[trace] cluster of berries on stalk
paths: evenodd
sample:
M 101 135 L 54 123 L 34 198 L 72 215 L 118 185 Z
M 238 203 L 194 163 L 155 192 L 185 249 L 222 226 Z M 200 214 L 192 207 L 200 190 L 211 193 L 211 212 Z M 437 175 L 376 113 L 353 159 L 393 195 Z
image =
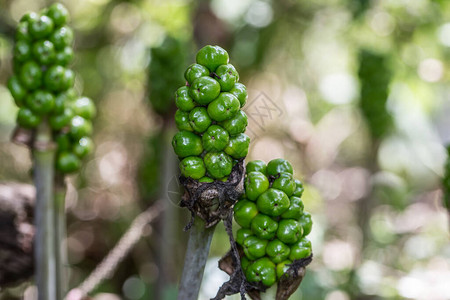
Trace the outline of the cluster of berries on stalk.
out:
M 450 214 L 450 145 L 447 145 L 446 150 L 447 148 L 447 160 L 445 164 L 444 171 L 444 176 L 442 181 L 443 189 L 443 203 L 444 207 L 446 207 Z
M 74 72 L 68 67 L 74 56 L 72 47 L 73 39 L 73 31 L 66 25 L 69 18 L 69 13 L 63 5 L 56 3 L 39 13 L 28 13 L 23 16 L 18 24 L 15 39 L 13 64 L 14 74 L 8 81 L 8 87 L 19 109 L 16 121 L 21 128 L 33 129 L 43 122 L 48 122 L 53 131 L 54 138 L 58 144 L 56 164 L 57 169 L 64 173 L 70 173 L 78 170 L 81 165 L 81 159 L 91 152 L 93 143 L 90 137 L 92 133 L 92 125 L 91 120 L 97 111 L 91 99 L 84 97 L 78 97 L 73 87 L 75 78 Z
M 233 165 L 246 156 L 249 148 L 250 138 L 244 133 L 248 123 L 246 114 L 241 110 L 247 99 L 246 87 L 239 82 L 239 75 L 234 66 L 229 63 L 229 54 L 219 46 L 212 46 L 208 45 L 199 50 L 196 56 L 196 63 L 189 66 L 184 74 L 187 84 L 176 91 L 175 101 L 178 109 L 175 115 L 176 126 L 179 130 L 173 138 L 172 143 L 175 152 L 180 159 L 180 169 L 183 176 L 192 178 L 201 182 L 212 182 L 218 180 L 226 181 L 232 170 Z
M 236 242 L 242 249 L 241 266 L 248 282 L 262 284 L 269 287 L 279 280 L 294 261 L 309 257 L 311 253 L 311 242 L 305 237 L 310 233 L 312 225 L 311 215 L 304 211 L 304 206 L 301 198 L 303 191 L 303 185 L 301 181 L 294 179 L 292 166 L 286 159 L 275 159 L 266 164 L 259 160 L 249 162 L 246 167 L 246 174 L 244 183 L 245 193 L 234 207 L 234 219 L 241 227 L 236 233 Z

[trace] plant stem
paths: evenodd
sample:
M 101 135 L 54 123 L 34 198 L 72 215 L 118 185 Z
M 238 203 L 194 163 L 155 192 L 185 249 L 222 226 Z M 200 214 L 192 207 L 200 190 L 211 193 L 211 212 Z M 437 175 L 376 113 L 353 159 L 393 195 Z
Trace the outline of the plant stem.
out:
M 58 173 L 55 179 L 55 227 L 57 231 L 57 236 L 55 240 L 56 265 L 57 279 L 58 277 L 61 283 L 57 286 L 58 292 L 58 299 L 63 299 L 67 291 L 68 265 L 68 259 L 67 248 L 63 242 L 66 237 L 66 225 L 65 202 L 66 189 L 64 183 L 64 175 Z
M 52 148 L 52 141 L 51 130 L 45 120 L 38 127 L 33 151 L 34 169 L 33 175 L 36 188 L 35 223 L 36 229 L 34 255 L 35 253 L 35 276 L 38 289 L 38 300 L 58 300 L 57 288 L 59 285 L 59 279 L 56 272 L 56 264 L 55 239 L 57 235 L 55 226 L 54 207 L 54 166 L 55 152 Z
M 190 232 L 183 270 L 178 293 L 178 300 L 197 300 L 205 266 L 208 256 L 211 242 L 215 227 L 205 228 L 204 221 L 197 217 L 195 217 L 194 225 L 191 227 Z

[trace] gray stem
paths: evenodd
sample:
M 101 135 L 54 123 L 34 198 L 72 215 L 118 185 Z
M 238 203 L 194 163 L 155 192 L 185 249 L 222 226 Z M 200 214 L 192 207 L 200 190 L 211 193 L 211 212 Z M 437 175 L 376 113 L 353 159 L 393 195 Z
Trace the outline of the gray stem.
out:
M 36 227 L 35 244 L 35 276 L 38 289 L 38 300 L 58 300 L 58 292 L 59 280 L 56 270 L 56 264 L 57 257 L 55 249 L 55 241 L 57 234 L 55 226 L 54 191 L 54 164 L 55 154 L 54 149 L 51 149 L 52 142 L 51 137 L 51 130 L 48 126 L 47 122 L 44 121 L 38 128 L 33 152 L 34 168 L 33 176 L 36 189 L 35 222 Z
M 205 228 L 204 221 L 197 217 L 196 217 L 193 225 L 190 230 L 188 244 L 184 262 L 185 262 L 180 283 L 178 295 L 178 300 L 197 300 L 205 266 L 208 256 L 211 242 L 215 227 Z

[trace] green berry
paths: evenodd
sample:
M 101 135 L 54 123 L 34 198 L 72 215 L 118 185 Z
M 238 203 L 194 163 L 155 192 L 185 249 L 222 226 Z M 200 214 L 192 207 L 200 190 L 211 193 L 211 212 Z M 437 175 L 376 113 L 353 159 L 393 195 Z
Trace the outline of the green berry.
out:
M 273 285 L 276 281 L 276 275 L 275 264 L 268 259 L 270 258 L 264 257 L 252 263 L 248 266 L 245 274 L 248 281 L 251 282 L 256 282 L 254 283 L 260 282 L 264 284 L 265 286 L 269 287 Z
M 76 117 L 73 117 L 70 123 L 70 132 L 71 136 L 74 140 L 78 140 L 86 136 L 90 136 L 92 133 L 93 127 L 92 129 L 92 124 L 90 121 L 83 118 L 79 116 L 74 116 Z
M 205 166 L 202 159 L 200 157 L 194 156 L 184 158 L 179 165 L 181 172 L 181 174 L 185 177 L 189 177 L 197 180 L 205 176 L 206 171 Z
M 38 115 L 34 113 L 29 109 L 25 107 L 23 107 L 19 109 L 17 117 L 17 123 L 21 126 L 25 128 L 33 128 L 37 127 L 40 123 L 42 118 Z
M 264 161 L 260 160 L 255 160 L 247 163 L 246 168 L 246 173 L 255 172 L 260 172 L 264 174 L 266 174 L 266 165 Z
M 270 257 L 271 261 L 277 264 L 285 260 L 289 257 L 290 252 L 290 248 L 284 243 L 278 239 L 274 239 L 267 244 L 266 250 L 266 254 Z
M 17 76 L 12 76 L 8 81 L 7 85 L 10 92 L 17 106 L 20 107 L 23 105 L 23 102 L 27 94 L 27 90 L 23 87 L 19 80 Z
M 198 51 L 196 58 L 197 63 L 206 67 L 213 73 L 220 65 L 228 64 L 229 58 L 228 53 L 222 47 L 216 46 L 207 45 Z
M 251 172 L 247 174 L 247 175 L 244 182 L 245 190 L 246 197 L 250 200 L 254 201 L 263 193 L 269 188 L 269 182 L 267 178 L 263 173 L 259 172 Z
M 300 197 L 302 196 L 304 189 L 302 182 L 299 180 L 295 179 L 296 186 L 294 191 L 293 196 Z
M 185 112 L 178 109 L 175 114 L 175 119 L 176 127 L 181 131 L 193 131 L 193 129 L 190 124 L 189 116 L 189 112 Z
M 59 28 L 58 28 L 52 32 L 49 38 L 50 42 L 52 42 L 55 48 L 55 49 L 60 50 L 64 49 L 64 48 L 72 45 L 73 41 L 73 31 L 68 27 L 64 26 Z
M 72 150 L 74 154 L 78 156 L 80 159 L 83 158 L 88 155 L 93 151 L 94 145 L 93 140 L 89 137 L 83 137 L 77 141 L 74 145 Z
M 282 214 L 288 209 L 290 204 L 289 199 L 285 193 L 277 189 L 269 188 L 268 190 L 259 196 L 256 203 L 259 211 L 267 215 L 275 217 Z
M 55 55 L 54 62 L 55 64 L 63 66 L 67 66 L 73 59 L 74 55 L 72 48 L 68 46 L 59 51 L 57 51 Z
M 232 160 L 228 155 L 223 152 L 210 152 L 205 155 L 204 160 L 206 168 L 210 176 L 213 178 L 219 179 L 229 175 L 232 169 Z
M 255 236 L 249 236 L 244 240 L 243 245 L 243 249 L 245 254 L 248 259 L 254 260 L 262 257 L 265 255 L 266 249 L 268 242 L 267 240 L 261 239 Z
M 19 79 L 25 89 L 32 90 L 39 88 L 41 86 L 42 78 L 42 72 L 40 67 L 36 62 L 32 61 L 27 61 L 20 69 Z
M 32 47 L 31 51 L 35 60 L 44 65 L 49 65 L 53 63 L 55 56 L 55 49 L 53 43 L 47 40 L 42 40 L 35 42 L 32 46 Z
M 189 92 L 189 88 L 185 86 L 179 88 L 175 94 L 175 103 L 178 109 L 182 111 L 188 112 L 195 108 L 196 104 L 194 100 L 190 97 Z
M 246 157 L 248 153 L 250 141 L 250 138 L 245 134 L 242 133 L 231 137 L 227 146 L 224 150 L 225 152 L 233 158 L 237 159 Z
M 300 225 L 303 229 L 303 236 L 307 236 L 311 231 L 312 227 L 312 221 L 310 213 L 304 212 L 300 218 L 299 217 L 298 221 Z
M 251 230 L 246 228 L 240 228 L 236 233 L 236 240 L 237 244 L 241 245 L 242 246 L 245 239 L 253 234 Z
M 199 64 L 191 64 L 186 70 L 184 74 L 184 76 L 186 80 L 189 84 L 192 84 L 195 79 L 205 76 L 209 76 L 210 73 L 208 69 L 205 67 Z
M 287 173 L 280 173 L 278 178 L 275 179 L 272 184 L 272 188 L 274 188 L 278 189 L 282 191 L 289 197 L 293 194 L 296 186 L 296 184 L 292 175 L 293 174 Z
M 281 215 L 282 218 L 289 219 L 298 219 L 302 216 L 304 208 L 304 205 L 302 201 L 299 197 L 293 196 L 289 198 L 290 200 L 290 205 L 288 209 Z
M 279 158 L 277 159 L 271 160 L 267 165 L 267 175 L 276 176 L 280 173 L 284 172 L 288 173 L 293 174 L 293 170 L 292 166 L 288 161 L 284 159 Z
M 81 161 L 80 160 L 74 153 L 68 152 L 60 152 L 57 158 L 56 164 L 56 168 L 60 171 L 64 173 L 72 173 L 80 169 L 81 165 Z
M 218 97 L 220 93 L 220 84 L 215 80 L 208 76 L 203 76 L 195 79 L 189 89 L 189 94 L 195 101 L 201 105 L 206 105 Z
M 221 91 L 227 92 L 234 88 L 235 84 L 239 79 L 239 75 L 235 68 L 232 64 L 225 64 L 227 65 L 222 65 L 217 68 L 215 72 L 215 74 L 220 85 L 221 89 Z
M 36 91 L 26 97 L 25 102 L 27 106 L 28 107 L 35 113 L 39 115 L 45 114 L 51 112 L 54 106 L 54 104 L 55 100 L 53 95 L 49 92 L 45 90 L 36 90 Z
M 14 59 L 15 59 L 20 62 L 24 62 L 30 59 L 31 55 L 31 50 L 29 42 L 24 40 L 19 40 L 15 43 L 14 50 Z
M 68 126 L 72 119 L 74 115 L 72 109 L 68 107 L 66 107 L 63 112 L 62 114 L 56 114 L 49 117 L 49 121 L 50 127 L 54 130 L 61 130 L 63 127 Z
M 246 85 L 244 85 L 240 83 L 235 83 L 234 87 L 229 91 L 232 94 L 238 99 L 240 103 L 240 107 L 242 107 L 246 104 L 248 96 L 247 90 L 245 86 Z
M 69 19 L 69 13 L 65 7 L 62 4 L 58 3 L 53 3 L 48 9 L 46 13 L 47 16 L 52 19 L 55 26 L 61 26 L 67 23 Z
M 287 244 L 292 244 L 296 242 L 302 237 L 303 231 L 302 227 L 300 225 L 296 220 L 290 219 L 282 219 L 279 223 L 277 232 L 277 236 L 279 240 Z
M 246 200 L 241 200 L 236 203 L 236 204 L 233 209 L 234 211 L 234 218 L 235 220 L 241 227 L 246 228 L 250 228 L 252 220 L 258 215 L 258 210 L 254 202 L 253 202 Z
M 215 152 L 222 151 L 227 145 L 229 141 L 229 136 L 228 132 L 218 125 L 210 125 L 202 137 L 203 147 L 206 151 L 211 152 Z
M 28 30 L 32 37 L 37 40 L 41 39 L 46 37 L 53 31 L 54 25 L 53 21 L 48 16 L 42 15 L 37 20 L 33 19 L 28 20 L 29 26 L 28 25 Z
M 219 123 L 225 130 L 227 130 L 230 135 L 236 135 L 245 132 L 246 128 L 248 124 L 248 119 L 246 113 L 241 110 L 239 110 L 233 117 L 227 120 L 223 121 Z
M 254 234 L 258 237 L 262 239 L 270 240 L 275 237 L 277 231 L 278 225 L 278 223 L 270 217 L 266 215 L 262 214 L 259 214 L 252 220 L 251 225 L 251 229 Z
M 235 96 L 229 93 L 223 92 L 213 101 L 209 104 L 207 109 L 208 113 L 213 120 L 220 122 L 230 119 L 239 111 L 240 106 L 239 102 Z
M 75 114 L 84 118 L 90 120 L 94 118 L 96 114 L 96 109 L 95 105 L 91 99 L 87 97 L 81 97 L 77 99 L 76 99 L 72 105 L 72 108 Z
M 200 155 L 203 151 L 202 142 L 201 138 L 197 135 L 191 132 L 185 131 L 181 131 L 176 133 L 172 141 L 172 145 L 177 156 L 182 158 L 190 156 L 195 156 Z
M 280 279 L 290 267 L 289 265 L 292 264 L 292 261 L 288 260 L 284 260 L 276 265 L 277 280 L 278 279 Z
M 207 130 L 211 123 L 212 122 L 205 107 L 195 107 L 189 114 L 189 118 L 191 127 L 198 133 L 202 133 Z

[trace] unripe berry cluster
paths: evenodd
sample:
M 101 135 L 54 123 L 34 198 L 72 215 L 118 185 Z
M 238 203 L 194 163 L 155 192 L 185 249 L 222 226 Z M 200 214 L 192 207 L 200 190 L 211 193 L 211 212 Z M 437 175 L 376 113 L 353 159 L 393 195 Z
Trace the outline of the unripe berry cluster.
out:
M 361 83 L 360 98 L 360 107 L 367 121 L 371 134 L 378 139 L 388 132 L 392 124 L 392 119 L 387 110 L 386 105 L 388 97 L 388 90 L 391 77 L 391 73 L 387 65 L 387 59 L 385 56 L 368 51 L 362 51 L 360 55 L 360 65 L 358 73 Z
M 43 122 L 48 122 L 53 131 L 54 136 L 58 144 L 56 166 L 62 173 L 69 173 L 78 170 L 81 164 L 80 160 L 90 152 L 93 144 L 90 138 L 92 131 L 92 125 L 91 120 L 96 112 L 95 107 L 91 99 L 84 97 L 78 98 L 73 88 L 75 77 L 74 73 L 68 66 L 73 58 L 73 32 L 66 24 L 69 17 L 67 9 L 59 3 L 55 3 L 40 13 L 28 13 L 22 17 L 16 31 L 13 62 L 14 73 L 8 82 L 8 87 L 19 109 L 17 120 L 18 125 L 24 128 L 33 129 Z
M 274 284 L 285 272 L 293 261 L 311 256 L 311 243 L 306 237 L 311 231 L 312 223 L 310 214 L 304 211 L 304 206 L 301 198 L 303 191 L 303 185 L 300 181 L 293 178 L 293 166 L 285 159 L 275 159 L 266 164 L 260 160 L 249 162 L 246 168 L 246 174 L 244 183 L 245 193 L 242 198 L 236 204 L 234 208 L 234 219 L 241 227 L 236 234 L 236 243 L 242 247 L 244 255 L 241 259 L 241 266 L 248 282 L 261 283 L 268 287 Z
M 229 63 L 228 53 L 219 46 L 205 46 L 197 52 L 196 63 L 189 66 L 184 74 L 187 84 L 177 90 L 175 98 L 177 109 L 175 116 L 176 127 L 180 130 L 173 138 L 172 144 L 175 152 L 181 160 L 180 169 L 183 176 L 192 178 L 201 182 L 212 182 L 216 179 L 225 181 L 231 172 L 234 164 L 240 159 L 246 157 L 249 148 L 250 138 L 244 134 L 247 124 L 247 116 L 241 109 L 246 102 L 247 98 L 246 86 L 238 82 L 239 75 L 234 66 Z
M 443 187 L 443 204 L 449 211 L 450 213 L 450 145 L 448 145 L 447 148 L 447 154 L 448 152 L 447 160 L 445 165 L 444 176 L 442 181 Z

